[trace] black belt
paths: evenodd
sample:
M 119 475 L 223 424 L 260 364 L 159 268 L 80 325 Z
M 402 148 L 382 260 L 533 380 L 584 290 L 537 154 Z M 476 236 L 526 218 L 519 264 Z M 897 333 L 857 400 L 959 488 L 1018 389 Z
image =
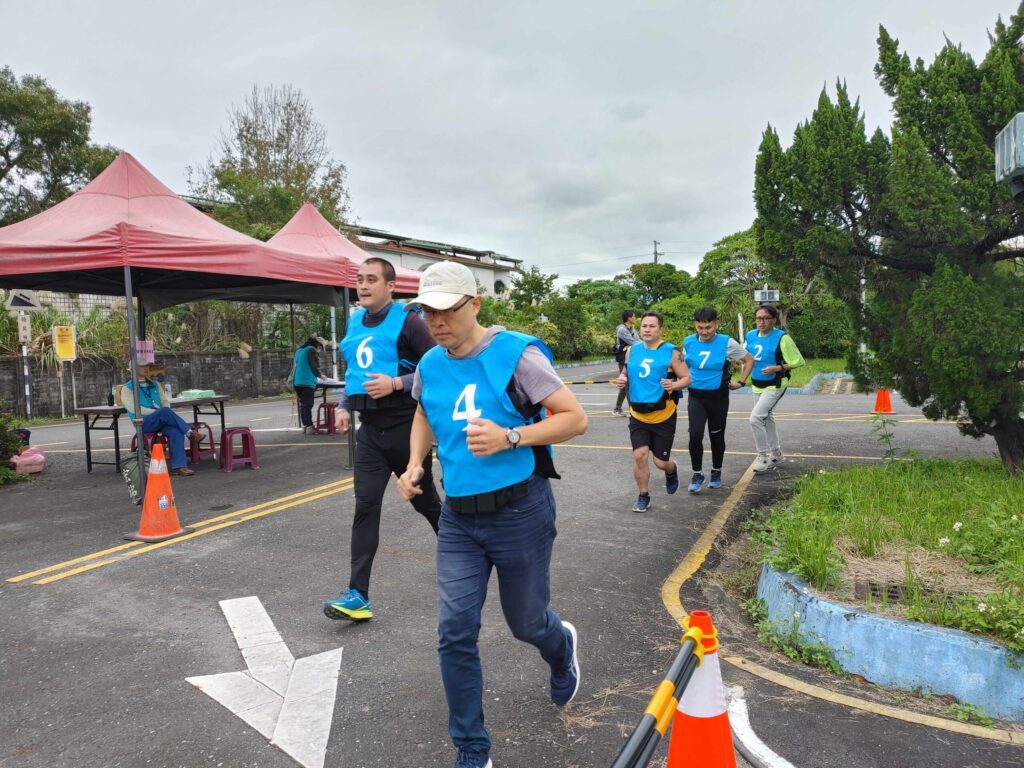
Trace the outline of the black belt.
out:
M 529 479 L 491 492 L 459 497 L 447 496 L 446 500 L 451 509 L 456 513 L 469 515 L 493 513 L 511 503 L 525 497 L 529 491 Z

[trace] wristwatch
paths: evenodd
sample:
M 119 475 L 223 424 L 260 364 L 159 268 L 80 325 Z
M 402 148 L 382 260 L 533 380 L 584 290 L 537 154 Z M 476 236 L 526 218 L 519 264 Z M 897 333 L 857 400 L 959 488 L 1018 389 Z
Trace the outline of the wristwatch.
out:
M 508 428 L 506 432 L 506 439 L 511 449 L 515 449 L 519 445 L 521 438 L 520 433 L 514 428 Z

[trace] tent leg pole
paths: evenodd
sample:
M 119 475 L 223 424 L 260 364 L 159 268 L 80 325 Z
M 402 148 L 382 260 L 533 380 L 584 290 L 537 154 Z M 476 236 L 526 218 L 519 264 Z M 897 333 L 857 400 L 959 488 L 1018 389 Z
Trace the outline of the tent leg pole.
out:
M 140 389 L 138 381 L 138 365 L 136 345 L 137 338 L 136 334 L 135 315 L 132 305 L 133 293 L 131 268 L 127 264 L 124 268 L 124 277 L 126 301 L 126 312 L 128 325 L 129 341 L 130 370 L 132 383 L 133 411 L 137 416 L 141 416 L 140 397 Z M 144 499 L 146 490 L 147 474 L 147 468 L 145 464 L 145 443 L 141 418 L 136 418 L 134 423 L 137 448 L 136 452 L 139 470 L 140 494 Z

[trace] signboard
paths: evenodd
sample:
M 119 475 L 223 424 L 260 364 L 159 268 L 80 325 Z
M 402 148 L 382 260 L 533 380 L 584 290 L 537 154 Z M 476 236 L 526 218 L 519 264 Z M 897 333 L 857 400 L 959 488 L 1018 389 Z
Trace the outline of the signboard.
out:
M 31 343 L 32 339 L 31 316 L 27 314 L 19 314 L 17 319 L 18 329 L 18 341 L 22 344 L 27 344 Z
M 780 301 L 780 294 L 779 290 L 769 289 L 754 290 L 754 301 L 760 303 L 776 303 Z
M 52 329 L 52 335 L 55 354 L 58 360 L 65 361 L 73 361 L 77 359 L 76 338 L 76 330 L 74 325 L 55 325 Z
M 136 352 L 137 362 L 139 365 L 155 363 L 155 357 L 154 342 L 151 340 L 136 340 Z
M 38 299 L 34 291 L 23 289 L 12 289 L 5 306 L 7 310 L 25 312 L 42 311 L 45 309 Z

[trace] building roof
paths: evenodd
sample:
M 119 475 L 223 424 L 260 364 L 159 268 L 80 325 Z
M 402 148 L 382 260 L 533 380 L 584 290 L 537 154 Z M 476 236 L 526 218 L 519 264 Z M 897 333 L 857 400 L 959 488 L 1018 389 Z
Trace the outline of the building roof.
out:
M 479 266 L 504 271 L 514 270 L 522 263 L 522 259 L 517 259 L 488 250 L 481 250 L 451 244 L 419 239 L 362 226 L 343 226 L 338 229 L 353 238 L 360 247 L 387 250 L 462 262 L 474 266 Z

